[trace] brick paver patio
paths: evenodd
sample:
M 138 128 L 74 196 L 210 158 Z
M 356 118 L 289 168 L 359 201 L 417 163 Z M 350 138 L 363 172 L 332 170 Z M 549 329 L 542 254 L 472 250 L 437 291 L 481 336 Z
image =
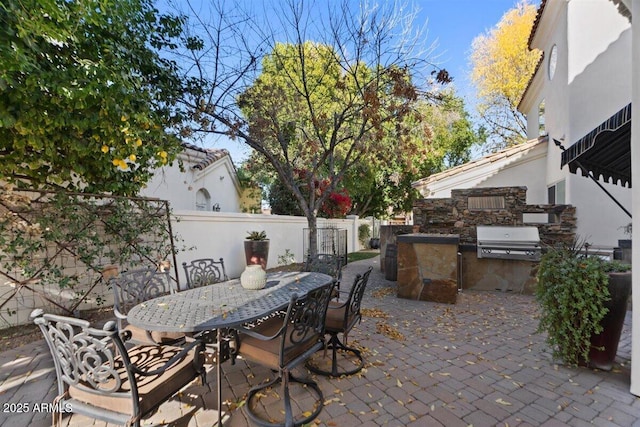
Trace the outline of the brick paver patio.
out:
M 350 343 L 364 348 L 367 367 L 360 374 L 340 379 L 317 378 L 324 394 L 325 407 L 316 421 L 319 426 L 475 426 L 627 426 L 640 425 L 640 400 L 629 393 L 630 319 L 628 315 L 614 371 L 603 372 L 582 368 L 568 368 L 554 363 L 544 342 L 544 335 L 536 334 L 537 310 L 534 297 L 511 293 L 466 291 L 459 295 L 457 304 L 451 305 L 403 300 L 395 297 L 395 283 L 384 280 L 377 258 L 348 264 L 343 272 L 343 289 L 348 288 L 355 274 L 364 271 L 369 264 L 374 267 L 363 305 L 367 311 L 362 323 L 350 334 Z M 43 403 L 50 403 L 56 394 L 55 375 L 48 350 L 43 341 L 0 353 L 0 427 L 51 425 L 51 416 Z M 179 396 L 163 405 L 144 425 L 211 426 L 216 420 L 215 372 L 209 372 L 207 385 L 189 385 Z M 250 425 L 240 407 L 249 387 L 271 376 L 271 371 L 238 359 L 236 365 L 224 364 L 225 427 Z M 63 426 L 107 425 L 75 414 L 63 418 Z M 299 374 L 309 375 L 303 368 Z

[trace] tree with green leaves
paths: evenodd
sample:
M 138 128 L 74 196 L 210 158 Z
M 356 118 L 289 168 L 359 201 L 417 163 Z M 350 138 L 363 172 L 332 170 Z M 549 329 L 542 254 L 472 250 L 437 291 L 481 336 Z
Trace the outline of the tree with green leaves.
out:
M 381 162 L 363 162 L 351 168 L 346 174 L 344 185 L 353 201 L 352 213 L 362 216 L 388 217 L 390 208 L 395 212 L 409 212 L 419 195 L 412 187 L 411 182 L 466 162 L 470 159 L 470 150 L 473 145 L 481 143 L 483 137 L 481 133 L 474 131 L 462 99 L 456 96 L 451 89 L 442 92 L 437 102 L 420 102 L 416 108 L 420 121 L 406 125 L 413 129 L 411 135 L 418 150 L 409 150 L 394 159 L 385 159 Z
M 411 18 L 392 6 L 367 8 L 349 1 L 327 4 L 327 11 L 320 11 L 318 6 L 294 0 L 278 3 L 279 9 L 269 16 L 280 25 L 277 32 L 270 22 L 256 22 L 248 15 L 241 15 L 237 5 L 217 4 L 211 18 L 199 21 L 207 30 L 208 39 L 193 42 L 191 55 L 194 84 L 191 98 L 185 102 L 191 112 L 196 131 L 224 134 L 241 140 L 252 148 L 270 164 L 281 182 L 288 187 L 307 219 L 310 231 L 310 248 L 314 251 L 318 213 L 326 198 L 336 190 L 350 168 L 363 162 L 389 162 L 414 149 L 415 140 L 409 137 L 412 130 L 406 126 L 419 100 L 427 97 L 434 85 L 450 81 L 446 71 L 436 69 L 428 62 L 429 52 L 415 49 L 423 39 L 418 35 L 409 34 Z M 220 59 L 230 46 L 237 47 L 233 59 L 226 63 Z M 326 192 L 313 191 L 316 181 L 328 182 Z M 297 170 L 305 170 L 303 183 L 295 179 Z M 435 73 L 430 82 L 424 72 L 427 68 Z M 225 32 L 233 22 L 233 31 Z
M 473 41 L 471 58 L 472 66 L 471 78 L 477 88 L 479 101 L 477 108 L 481 119 L 485 122 L 488 135 L 491 142 L 490 150 L 495 150 L 524 141 L 526 137 L 526 119 L 516 108 L 537 65 L 541 54 L 538 50 L 529 51 L 528 40 L 536 15 L 536 7 L 524 0 L 503 15 L 499 23 L 485 34 L 479 36 Z
M 177 47 L 173 40 L 181 33 L 182 23 L 180 19 L 158 13 L 151 0 L 6 0 L 0 6 L 0 152 L 0 181 L 34 188 L 65 189 L 132 195 L 149 179 L 154 168 L 172 161 L 182 147 L 174 129 L 183 119 L 176 103 L 182 93 L 182 82 L 175 63 L 163 57 L 161 51 Z

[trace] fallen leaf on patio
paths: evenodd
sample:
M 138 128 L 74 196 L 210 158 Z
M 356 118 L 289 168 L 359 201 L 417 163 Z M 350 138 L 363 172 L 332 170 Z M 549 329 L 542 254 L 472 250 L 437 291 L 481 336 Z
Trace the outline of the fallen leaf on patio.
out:
M 400 400 L 397 400 L 397 401 L 401 406 L 405 406 L 404 402 Z
M 363 308 L 362 307 L 361 312 L 362 316 L 377 318 L 385 318 L 385 319 L 389 317 L 388 313 L 385 312 L 379 309 Z
M 163 307 L 167 306 L 167 303 L 158 303 L 158 304 L 159 307 Z
M 392 288 L 390 287 L 386 288 L 382 288 L 371 293 L 374 298 L 383 298 L 383 297 L 388 295 L 392 295 L 396 291 Z
M 496 399 L 496 403 L 507 406 L 511 406 L 512 404 L 512 403 L 505 401 L 501 398 L 497 398 L 499 399 Z
M 404 335 L 399 332 L 394 328 L 383 322 L 376 323 L 376 329 L 377 333 L 379 333 L 392 339 L 400 341 L 404 341 L 405 339 Z
M 444 376 L 449 376 L 452 374 L 448 373 L 439 373 L 439 375 Z
M 312 415 L 312 412 L 310 411 L 306 411 L 304 412 L 303 413 L 304 417 L 308 417 Z
M 409 417 L 410 421 L 416 421 L 417 419 L 414 415 L 410 414 Z
M 403 386 L 402 382 L 398 379 L 397 380 L 397 385 L 398 387 L 402 387 Z

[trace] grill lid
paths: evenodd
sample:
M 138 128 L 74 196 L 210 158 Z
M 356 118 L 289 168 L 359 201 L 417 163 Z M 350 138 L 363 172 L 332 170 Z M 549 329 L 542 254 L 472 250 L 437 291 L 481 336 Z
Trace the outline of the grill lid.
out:
M 508 246 L 528 244 L 535 245 L 540 242 L 538 228 L 534 226 L 477 226 L 477 240 L 479 245 L 488 243 L 497 244 Z
M 534 226 L 477 226 L 477 254 L 478 258 L 491 258 L 514 259 L 532 260 L 536 261 L 540 259 L 541 252 L 538 228 Z

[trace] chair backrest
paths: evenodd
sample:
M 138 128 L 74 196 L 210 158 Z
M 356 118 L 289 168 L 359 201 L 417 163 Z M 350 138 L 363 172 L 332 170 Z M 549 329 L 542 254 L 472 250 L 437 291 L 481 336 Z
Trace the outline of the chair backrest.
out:
M 355 324 L 361 320 L 361 305 L 365 289 L 368 283 L 368 280 L 373 267 L 369 267 L 363 274 L 357 274 L 351 287 L 347 301 L 344 303 L 346 307 L 345 311 L 344 330 L 349 331 Z
M 187 283 L 187 288 L 190 289 L 211 284 L 227 281 L 228 277 L 225 270 L 223 258 L 219 258 L 217 261 L 211 258 L 193 260 L 189 263 L 183 262 Z
M 294 294 L 291 298 L 284 321 L 284 325 L 281 334 L 280 365 L 282 368 L 288 362 L 284 359 L 285 355 L 293 353 L 301 353 L 303 359 L 313 353 L 314 344 L 321 343 L 324 338 L 324 331 L 327 308 L 333 295 L 334 282 L 311 291 L 301 298 Z M 302 350 L 293 349 L 295 347 Z
M 93 394 L 108 396 L 131 397 L 134 403 L 138 401 L 138 394 L 135 376 L 129 368 L 131 363 L 124 345 L 117 331 L 115 322 L 111 321 L 106 323 L 103 329 L 91 328 L 89 322 L 84 320 L 49 314 L 45 314 L 39 309 L 30 314 L 34 321 L 40 328 L 52 354 L 56 371 L 58 383 L 58 395 L 64 395 L 70 387 L 75 387 Z M 121 373 L 124 366 L 126 370 L 128 379 L 132 386 L 123 392 Z
M 164 295 L 175 292 L 176 290 L 168 271 L 161 272 L 154 268 L 142 268 L 132 270 L 122 273 L 118 276 L 110 279 L 109 282 L 114 292 L 114 311 L 119 319 L 125 318 L 129 310 L 134 306 L 142 302 Z
M 329 275 L 333 277 L 335 281 L 339 283 L 341 279 L 342 257 L 332 254 L 318 254 L 312 257 L 308 256 L 304 267 L 305 271 L 313 272 L 317 272 Z

